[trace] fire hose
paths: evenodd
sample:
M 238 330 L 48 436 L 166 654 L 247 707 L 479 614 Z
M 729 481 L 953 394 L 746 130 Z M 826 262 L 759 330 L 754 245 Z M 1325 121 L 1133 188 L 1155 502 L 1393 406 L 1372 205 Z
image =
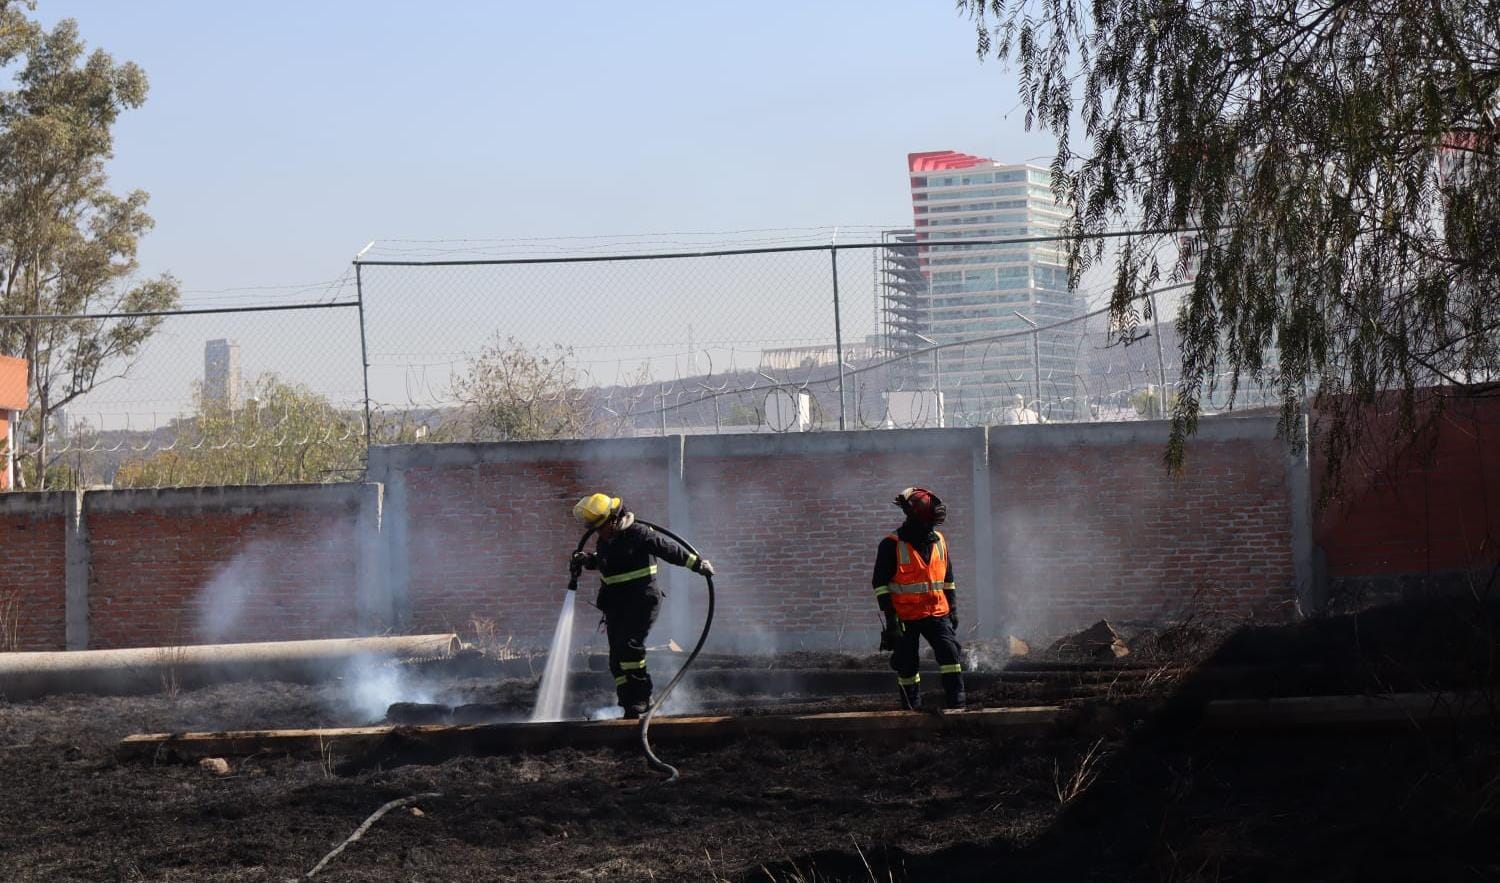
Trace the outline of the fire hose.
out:
M 703 628 L 696 644 L 678 671 L 641 718 L 640 733 L 643 750 L 651 767 L 669 775 L 664 783 L 675 782 L 680 776 L 676 768 L 660 760 L 651 749 L 648 733 L 651 720 L 664 703 L 673 689 L 682 678 L 699 654 L 710 632 L 715 606 L 715 590 L 712 576 L 703 574 L 707 586 L 708 604 Z M 640 521 L 645 525 L 659 531 L 680 544 L 694 557 L 701 559 L 696 549 L 687 541 L 669 530 L 649 522 Z
M 712 576 L 703 573 L 708 593 L 708 605 L 702 631 L 695 645 L 682 665 L 666 686 L 658 695 L 641 718 L 639 729 L 641 744 L 649 766 L 658 771 L 668 775 L 663 784 L 675 782 L 680 776 L 677 768 L 661 760 L 655 753 L 649 741 L 649 729 L 652 719 L 698 656 L 705 643 L 710 631 L 715 607 L 715 590 Z M 660 532 L 685 548 L 689 554 L 701 560 L 697 550 L 686 540 L 669 530 L 653 523 L 637 518 L 637 523 Z M 590 527 L 581 538 L 574 552 L 581 552 L 596 528 Z M 576 566 L 571 571 L 569 589 L 576 590 L 580 572 Z

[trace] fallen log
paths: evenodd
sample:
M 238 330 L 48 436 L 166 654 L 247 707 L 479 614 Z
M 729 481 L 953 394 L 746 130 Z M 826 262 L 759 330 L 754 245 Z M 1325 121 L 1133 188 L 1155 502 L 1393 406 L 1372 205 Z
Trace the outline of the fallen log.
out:
M 123 759 L 192 760 L 207 756 L 221 757 L 271 753 L 315 756 L 332 753 L 347 755 L 388 747 L 393 742 L 442 756 L 500 754 L 563 748 L 638 747 L 639 733 L 636 721 L 609 720 L 471 725 L 432 725 L 128 735 L 121 743 L 117 754 Z M 669 745 L 752 737 L 792 739 L 826 736 L 905 737 L 919 733 L 998 731 L 1020 735 L 1050 731 L 1063 713 L 1057 705 L 1015 708 L 980 709 L 958 713 L 934 714 L 901 711 L 855 712 L 753 717 L 711 716 L 656 718 L 651 725 L 653 742 Z

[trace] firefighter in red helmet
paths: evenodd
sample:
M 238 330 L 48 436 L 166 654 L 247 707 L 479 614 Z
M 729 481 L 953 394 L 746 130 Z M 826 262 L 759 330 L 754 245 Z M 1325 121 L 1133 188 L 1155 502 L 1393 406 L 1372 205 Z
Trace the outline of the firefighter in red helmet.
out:
M 939 664 L 947 709 L 963 709 L 966 702 L 961 663 L 961 649 L 956 636 L 957 620 L 954 573 L 949 546 L 937 527 L 946 520 L 946 507 L 938 497 L 927 489 L 916 487 L 904 489 L 893 501 L 905 513 L 905 521 L 896 531 L 882 540 L 878 548 L 872 583 L 885 623 L 880 648 L 891 652 L 890 664 L 897 674 L 902 706 L 912 710 L 920 709 L 919 651 L 921 639 L 926 638 Z

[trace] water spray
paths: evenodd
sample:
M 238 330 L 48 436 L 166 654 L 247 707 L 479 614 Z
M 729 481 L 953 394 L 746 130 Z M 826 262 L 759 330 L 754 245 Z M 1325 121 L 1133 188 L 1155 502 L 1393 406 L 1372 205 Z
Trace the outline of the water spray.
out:
M 581 575 L 581 567 L 575 564 L 570 567 L 570 580 L 551 643 L 539 691 L 538 701 L 531 718 L 532 722 L 547 722 L 561 719 L 565 701 L 578 582 Z M 581 551 L 598 527 L 590 527 L 584 532 L 575 550 L 575 555 Z

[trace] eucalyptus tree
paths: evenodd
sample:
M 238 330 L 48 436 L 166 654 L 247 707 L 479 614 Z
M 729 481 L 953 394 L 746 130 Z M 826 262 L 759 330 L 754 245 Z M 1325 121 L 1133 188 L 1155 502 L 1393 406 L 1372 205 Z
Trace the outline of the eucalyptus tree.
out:
M 178 303 L 179 289 L 174 278 L 137 279 L 137 243 L 154 222 L 145 210 L 148 195 L 139 189 L 120 196 L 109 191 L 105 165 L 113 156 L 113 127 L 123 111 L 141 106 L 148 90 L 145 73 L 131 62 L 118 63 L 100 49 L 88 53 L 74 22 L 66 19 L 47 31 L 26 15 L 32 4 L 0 0 L 0 65 L 11 77 L 11 88 L 0 90 L 0 315 L 29 317 L 151 313 L 170 309 Z M 33 488 L 46 487 L 49 462 L 47 431 L 53 414 L 100 384 L 125 372 L 162 319 L 157 316 L 126 316 L 114 319 L 50 318 L 0 319 L 0 353 L 27 359 L 30 404 L 16 454 Z

